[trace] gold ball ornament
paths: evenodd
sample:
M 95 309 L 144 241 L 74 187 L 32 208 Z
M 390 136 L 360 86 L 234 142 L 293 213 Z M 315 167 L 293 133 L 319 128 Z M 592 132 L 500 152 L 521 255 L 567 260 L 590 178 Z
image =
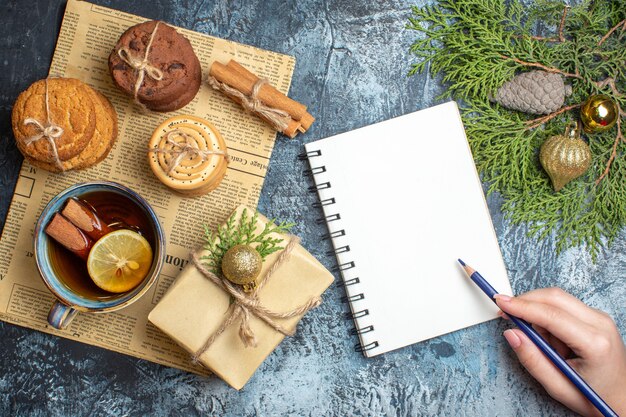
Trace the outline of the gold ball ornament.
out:
M 564 135 L 552 136 L 543 143 L 540 150 L 540 160 L 541 164 L 550 177 L 553 187 L 556 192 L 560 191 L 566 184 L 584 174 L 588 169 L 590 165 L 592 157 L 590 147 L 585 141 L 580 138 L 580 132 L 576 125 L 575 127 L 568 127 Z
M 244 286 L 244 290 L 248 291 L 254 288 L 256 279 L 260 273 L 262 266 L 262 259 L 258 251 L 248 245 L 236 245 L 227 250 L 222 259 L 222 263 L 221 267 L 224 275 L 228 280 L 235 284 Z
M 618 108 L 616 104 L 609 96 L 602 94 L 590 96 L 583 104 L 580 111 L 580 115 L 583 125 L 583 130 L 587 133 L 597 133 L 606 131 L 612 128 L 616 123 L 618 115 Z

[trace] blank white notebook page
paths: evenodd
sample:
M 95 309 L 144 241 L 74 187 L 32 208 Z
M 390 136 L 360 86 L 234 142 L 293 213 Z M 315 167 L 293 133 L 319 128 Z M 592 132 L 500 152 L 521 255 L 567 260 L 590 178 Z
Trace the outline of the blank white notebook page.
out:
M 346 287 L 360 340 L 365 356 L 373 356 L 489 320 L 497 317 L 497 308 L 465 275 L 456 260 L 460 258 L 478 270 L 499 292 L 511 294 L 511 288 L 481 186 L 456 103 L 450 102 L 307 144 L 306 148 L 318 191 L 344 281 L 351 284 Z

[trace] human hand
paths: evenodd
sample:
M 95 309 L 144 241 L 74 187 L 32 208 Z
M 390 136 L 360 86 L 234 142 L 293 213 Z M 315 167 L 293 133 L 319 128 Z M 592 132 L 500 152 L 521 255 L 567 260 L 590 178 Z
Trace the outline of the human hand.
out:
M 516 297 L 510 297 L 500 294 L 495 296 L 497 304 L 504 312 L 523 319 L 533 324 L 533 326 L 604 400 L 619 415 L 626 416 L 626 348 L 617 328 L 610 316 L 603 312 L 590 307 L 571 295 L 558 288 L 537 289 Z M 504 331 L 505 338 L 529 373 L 545 388 L 549 395 L 569 408 L 584 416 L 602 416 L 593 405 L 553 364 L 519 328 Z

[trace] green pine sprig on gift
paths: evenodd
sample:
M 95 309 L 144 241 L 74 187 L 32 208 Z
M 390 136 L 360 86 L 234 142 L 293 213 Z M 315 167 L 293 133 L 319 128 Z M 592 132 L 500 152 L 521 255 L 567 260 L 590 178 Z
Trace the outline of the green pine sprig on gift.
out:
M 258 218 L 258 213 L 256 212 L 251 216 L 248 215 L 247 209 L 244 208 L 238 221 L 236 218 L 236 212 L 232 214 L 223 225 L 218 226 L 217 230 L 213 233 L 207 225 L 204 226 L 205 232 L 205 243 L 203 247 L 208 253 L 200 258 L 211 268 L 211 271 L 217 275 L 221 275 L 221 263 L 225 253 L 232 247 L 238 245 L 249 245 L 255 248 L 263 260 L 269 255 L 284 248 L 279 245 L 284 240 L 281 238 L 274 238 L 270 236 L 273 232 L 281 234 L 288 232 L 296 223 L 281 222 L 277 225 L 274 218 L 265 224 L 264 228 L 260 233 L 256 233 Z
M 585 1 L 571 8 L 560 1 L 538 1 L 529 7 L 520 0 L 442 0 L 431 6 L 415 7 L 407 28 L 417 31 L 418 37 L 409 50 L 417 59 L 409 74 L 428 72 L 442 80 L 447 89 L 440 98 L 453 98 L 459 101 L 465 126 L 478 170 L 489 186 L 489 192 L 498 191 L 504 198 L 503 212 L 515 223 L 528 222 L 531 235 L 542 238 L 555 234 L 558 251 L 585 243 L 594 258 L 604 245 L 611 242 L 626 224 L 626 106 L 626 4 L 622 1 Z M 539 164 L 538 155 L 541 144 L 551 136 L 562 134 L 569 123 L 578 119 L 578 109 L 589 96 L 600 93 L 608 95 L 616 102 L 621 112 L 617 125 L 607 132 L 587 136 L 593 156 L 591 167 L 584 176 L 574 180 L 559 192 L 552 191 L 548 177 Z M 561 109 L 545 116 L 537 117 L 507 109 L 489 100 L 498 89 L 517 74 L 531 70 L 540 70 L 560 74 L 572 88 L 572 92 Z

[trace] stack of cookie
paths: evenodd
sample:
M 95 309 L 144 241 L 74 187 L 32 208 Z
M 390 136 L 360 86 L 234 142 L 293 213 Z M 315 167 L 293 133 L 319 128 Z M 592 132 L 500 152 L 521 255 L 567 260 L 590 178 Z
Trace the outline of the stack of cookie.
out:
M 166 112 L 177 110 L 189 103 L 198 92 L 201 82 L 201 65 L 189 41 L 173 28 L 160 21 L 149 21 L 131 27 L 123 33 L 109 57 L 109 69 L 114 83 L 123 91 L 133 97 L 135 101 L 153 111 Z
M 35 82 L 25 91 L 20 94 L 14 105 L 12 112 L 12 126 L 17 146 L 26 159 L 33 165 L 54 172 L 87 168 L 105 159 L 113 146 L 118 134 L 117 115 L 109 100 L 103 95 L 79 80 L 67 78 L 50 78 Z

